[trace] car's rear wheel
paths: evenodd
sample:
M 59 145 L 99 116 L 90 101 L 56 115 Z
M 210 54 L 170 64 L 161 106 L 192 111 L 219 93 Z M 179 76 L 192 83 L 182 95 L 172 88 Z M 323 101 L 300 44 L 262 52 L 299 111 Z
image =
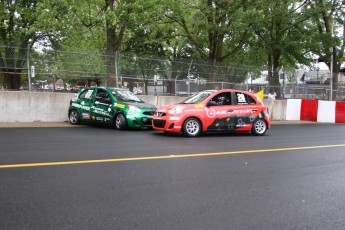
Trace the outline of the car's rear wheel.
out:
M 183 129 L 183 133 L 187 136 L 192 137 L 198 136 L 201 132 L 202 130 L 200 121 L 196 118 L 188 118 L 184 123 L 182 129 Z
M 261 136 L 265 134 L 267 130 L 267 124 L 265 120 L 263 119 L 258 119 L 253 123 L 252 132 L 253 134 L 257 136 Z
M 116 116 L 115 123 L 115 127 L 118 129 L 122 130 L 127 128 L 127 121 L 124 115 L 123 114 L 119 114 Z
M 79 113 L 75 110 L 71 110 L 69 113 L 69 120 L 71 124 L 76 125 L 80 124 L 80 117 Z

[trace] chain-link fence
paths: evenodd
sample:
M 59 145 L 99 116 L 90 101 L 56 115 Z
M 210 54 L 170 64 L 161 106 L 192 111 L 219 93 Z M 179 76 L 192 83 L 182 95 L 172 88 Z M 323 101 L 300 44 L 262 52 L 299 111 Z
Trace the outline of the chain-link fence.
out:
M 330 85 L 316 84 L 310 85 L 299 82 L 301 76 L 295 73 L 283 72 L 280 86 L 274 86 L 267 84 L 267 70 L 256 67 L 241 65 L 216 65 L 194 60 L 161 58 L 131 54 L 114 53 L 110 54 L 71 52 L 58 51 L 49 49 L 34 49 L 0 46 L 0 68 L 1 86 L 4 91 L 8 85 L 15 77 L 22 90 L 47 91 L 57 91 L 62 92 L 75 91 L 82 87 L 93 85 L 128 88 L 136 94 L 151 95 L 170 95 L 187 96 L 206 89 L 217 89 L 230 88 L 247 90 L 254 85 L 257 91 L 264 89 L 267 93 L 272 89 L 279 91 L 281 98 L 305 98 L 329 100 Z M 337 100 L 343 100 L 345 96 L 345 88 L 342 84 L 334 92 Z M 261 79 L 261 84 L 252 84 L 254 79 Z

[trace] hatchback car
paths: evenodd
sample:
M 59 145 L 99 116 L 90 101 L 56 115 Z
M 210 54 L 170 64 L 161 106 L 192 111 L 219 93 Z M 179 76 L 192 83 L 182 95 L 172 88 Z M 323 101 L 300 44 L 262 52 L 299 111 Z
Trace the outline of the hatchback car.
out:
M 126 89 L 98 87 L 88 87 L 83 89 L 70 101 L 70 105 L 68 111 L 69 120 L 71 124 L 78 124 L 82 122 L 101 123 L 113 125 L 118 129 L 135 128 L 152 128 L 152 118 L 153 114 L 156 109 L 156 106 L 146 103 L 140 99 L 130 91 Z
M 245 91 L 226 89 L 221 90 L 209 90 L 203 91 L 188 98 L 180 103 L 176 104 L 168 105 L 158 108 L 154 114 L 153 119 L 153 129 L 168 132 L 181 132 L 190 137 L 198 136 L 202 132 L 236 132 L 251 132 L 255 135 L 264 135 L 270 126 L 270 122 L 268 112 L 268 107 L 266 107 L 257 95 Z

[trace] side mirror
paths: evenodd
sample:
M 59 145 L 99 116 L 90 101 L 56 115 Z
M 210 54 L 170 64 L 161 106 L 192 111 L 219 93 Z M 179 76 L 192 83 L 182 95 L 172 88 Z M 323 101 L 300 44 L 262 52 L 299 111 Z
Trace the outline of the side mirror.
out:
M 209 101 L 207 104 L 207 106 L 216 106 L 217 104 L 217 102 L 213 101 Z

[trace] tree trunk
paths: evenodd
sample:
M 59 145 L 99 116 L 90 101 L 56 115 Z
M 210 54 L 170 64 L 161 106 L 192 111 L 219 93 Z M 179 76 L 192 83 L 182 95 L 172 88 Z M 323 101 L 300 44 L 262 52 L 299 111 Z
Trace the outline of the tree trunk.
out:
M 116 57 L 116 53 L 119 49 L 123 40 L 124 35 L 127 27 L 127 23 L 126 21 L 120 22 L 116 25 L 112 25 L 112 21 L 108 20 L 106 20 L 106 38 L 107 36 L 106 46 L 107 62 L 108 86 L 109 86 L 113 87 L 118 85 L 117 79 L 116 72 L 116 67 L 117 63 Z M 106 7 L 106 11 L 109 11 L 110 13 L 114 13 L 113 10 L 114 12 L 116 6 L 115 0 L 105 0 Z
M 279 99 L 281 98 L 281 94 L 279 76 L 279 72 L 281 67 L 280 62 L 280 56 L 279 51 L 274 51 L 273 54 L 269 55 L 268 58 L 268 69 L 269 67 L 268 74 L 268 78 L 270 91 L 275 91 L 277 95 L 277 99 Z
M 4 73 L 3 76 L 4 81 L 4 85 L 5 89 L 12 90 L 20 90 L 21 84 L 21 75 L 18 73 Z

